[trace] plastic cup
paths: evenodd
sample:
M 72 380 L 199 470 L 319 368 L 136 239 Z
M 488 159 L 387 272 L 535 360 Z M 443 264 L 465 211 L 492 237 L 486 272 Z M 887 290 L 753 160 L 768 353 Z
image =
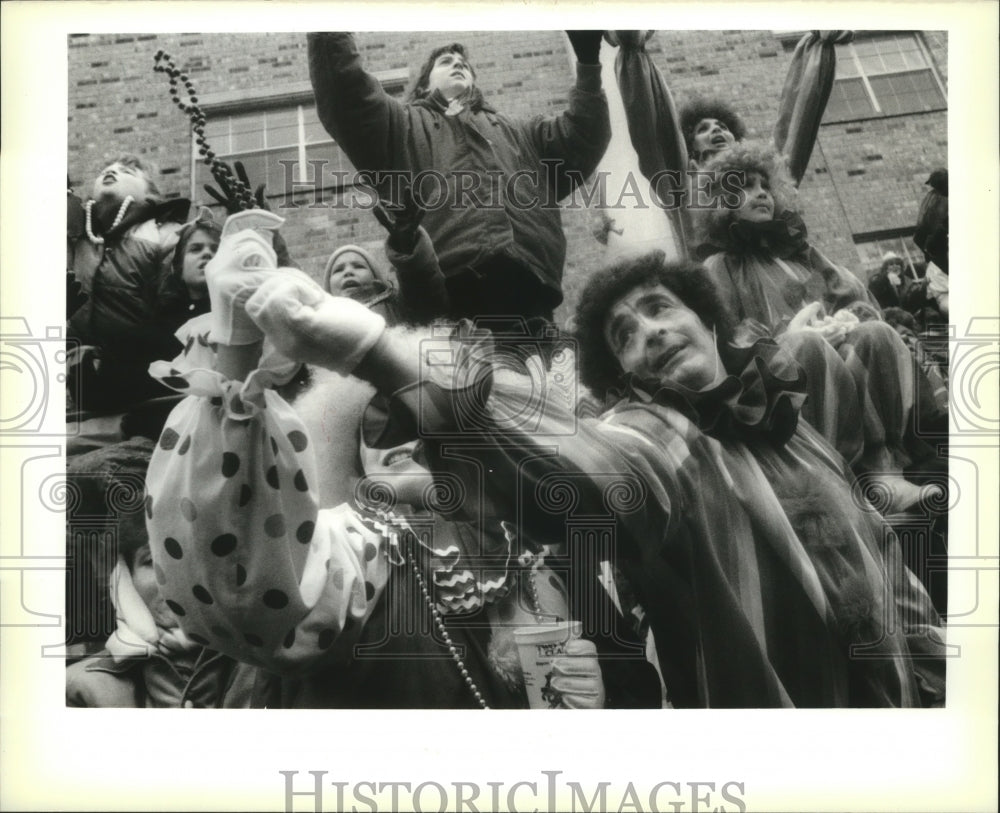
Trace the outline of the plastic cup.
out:
M 582 624 L 578 621 L 567 621 L 554 624 L 548 624 L 515 628 L 513 632 L 518 649 L 529 706 L 533 709 L 545 709 L 561 707 L 561 696 L 551 686 L 553 660 L 564 653 L 567 642 L 580 636 Z

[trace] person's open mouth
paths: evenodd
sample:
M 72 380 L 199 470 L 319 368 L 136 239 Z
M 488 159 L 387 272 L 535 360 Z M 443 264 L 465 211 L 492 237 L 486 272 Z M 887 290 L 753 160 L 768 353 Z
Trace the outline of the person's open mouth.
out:
M 413 448 L 408 445 L 392 451 L 382 460 L 382 465 L 386 467 L 391 467 L 397 463 L 412 459 Z
M 666 348 L 654 361 L 653 366 L 653 371 L 658 374 L 663 372 L 673 359 L 683 348 L 684 344 L 676 344 Z
M 724 135 L 718 135 L 712 138 L 711 143 L 713 147 L 724 147 L 728 146 L 728 138 Z

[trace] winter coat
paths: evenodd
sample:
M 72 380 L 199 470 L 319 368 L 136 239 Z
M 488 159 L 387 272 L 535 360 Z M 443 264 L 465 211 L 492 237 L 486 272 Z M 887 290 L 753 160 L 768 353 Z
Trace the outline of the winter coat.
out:
M 158 303 L 163 281 L 170 273 L 170 263 L 180 225 L 187 213 L 188 200 L 175 200 L 167 202 L 150 201 L 135 207 L 117 230 L 105 236 L 105 244 L 96 244 L 84 237 L 74 245 L 73 272 L 88 298 L 69 318 L 67 336 L 69 340 L 99 348 L 100 363 L 88 363 L 71 372 L 71 384 L 80 390 L 78 406 L 88 410 L 120 411 L 137 402 L 168 393 L 150 379 L 145 369 L 152 360 L 173 358 L 181 348 L 173 334 L 177 324 L 161 319 Z
M 600 88 L 600 66 L 578 65 L 576 86 L 569 93 L 569 109 L 558 115 L 516 119 L 498 113 L 487 105 L 469 107 L 456 115 L 447 116 L 439 103 L 431 99 L 405 104 L 387 95 L 377 78 L 364 71 L 353 37 L 347 33 L 314 33 L 309 35 L 310 72 L 320 120 L 359 171 L 439 172 L 447 181 L 448 204 L 429 208 L 423 222 L 439 255 L 441 268 L 449 283 L 465 270 L 483 268 L 499 258 L 523 267 L 537 284 L 537 291 L 525 292 L 525 301 L 540 300 L 551 309 L 562 301 L 561 283 L 567 245 L 557 203 L 595 170 L 610 140 L 610 122 L 606 98 Z M 479 198 L 488 202 L 494 183 L 486 173 L 498 173 L 504 185 L 517 173 L 522 173 L 516 192 L 524 202 L 537 195 L 540 205 L 527 207 L 512 206 L 508 194 L 495 205 L 453 205 L 463 198 L 458 192 L 463 175 L 473 173 L 481 183 Z M 433 198 L 440 183 L 427 183 L 425 193 Z M 525 170 L 538 178 L 537 185 L 523 177 Z M 554 168 L 541 162 L 560 162 Z
M 66 679 L 66 705 L 72 707 L 134 708 L 243 708 L 249 706 L 253 684 L 256 677 L 255 670 L 214 651 L 202 648 L 190 671 L 178 669 L 172 659 L 160 654 L 147 658 L 130 658 L 116 661 L 106 650 L 68 666 Z

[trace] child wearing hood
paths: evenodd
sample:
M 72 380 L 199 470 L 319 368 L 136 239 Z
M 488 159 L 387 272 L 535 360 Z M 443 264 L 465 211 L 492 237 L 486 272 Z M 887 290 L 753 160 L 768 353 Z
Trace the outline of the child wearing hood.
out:
M 726 177 L 742 180 L 737 203 L 698 213 L 702 242 L 697 251 L 729 310 L 738 318 L 743 337 L 774 336 L 807 371 L 809 398 L 803 414 L 837 449 L 858 473 L 872 474 L 889 493 L 889 510 L 904 511 L 920 498 L 920 489 L 899 474 L 916 456 L 927 455 L 909 429 L 915 410 L 924 417 L 939 413 L 926 379 L 913 365 L 908 350 L 894 330 L 884 322 L 861 281 L 810 244 L 783 157 L 772 152 L 740 144 L 717 155 L 706 165 L 718 189 Z
M 95 178 L 90 197 L 84 205 L 84 232 L 72 247 L 72 272 L 88 298 L 69 318 L 67 339 L 93 348 L 71 373 L 81 408 L 101 412 L 123 411 L 127 406 L 168 393 L 145 372 L 151 360 L 173 357 L 177 348 L 173 334 L 155 319 L 160 288 L 169 271 L 177 236 L 191 203 L 185 199 L 165 200 L 153 180 L 151 168 L 135 155 L 123 155 L 104 168 Z

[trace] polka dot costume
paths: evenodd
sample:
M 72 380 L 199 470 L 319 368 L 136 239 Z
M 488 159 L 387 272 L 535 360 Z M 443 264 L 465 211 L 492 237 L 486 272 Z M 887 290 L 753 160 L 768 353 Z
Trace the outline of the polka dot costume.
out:
M 185 369 L 181 361 L 151 365 L 151 373 L 169 386 L 191 394 L 172 411 L 156 445 L 147 476 L 146 519 L 160 592 L 190 638 L 246 662 L 272 669 L 294 668 L 329 649 L 350 620 L 364 621 L 385 586 L 387 563 L 382 537 L 366 527 L 348 506 L 319 512 L 317 504 L 317 472 L 310 439 L 293 409 L 267 386 L 286 376 L 281 362 L 265 362 L 244 383 L 231 381 L 209 369 Z

